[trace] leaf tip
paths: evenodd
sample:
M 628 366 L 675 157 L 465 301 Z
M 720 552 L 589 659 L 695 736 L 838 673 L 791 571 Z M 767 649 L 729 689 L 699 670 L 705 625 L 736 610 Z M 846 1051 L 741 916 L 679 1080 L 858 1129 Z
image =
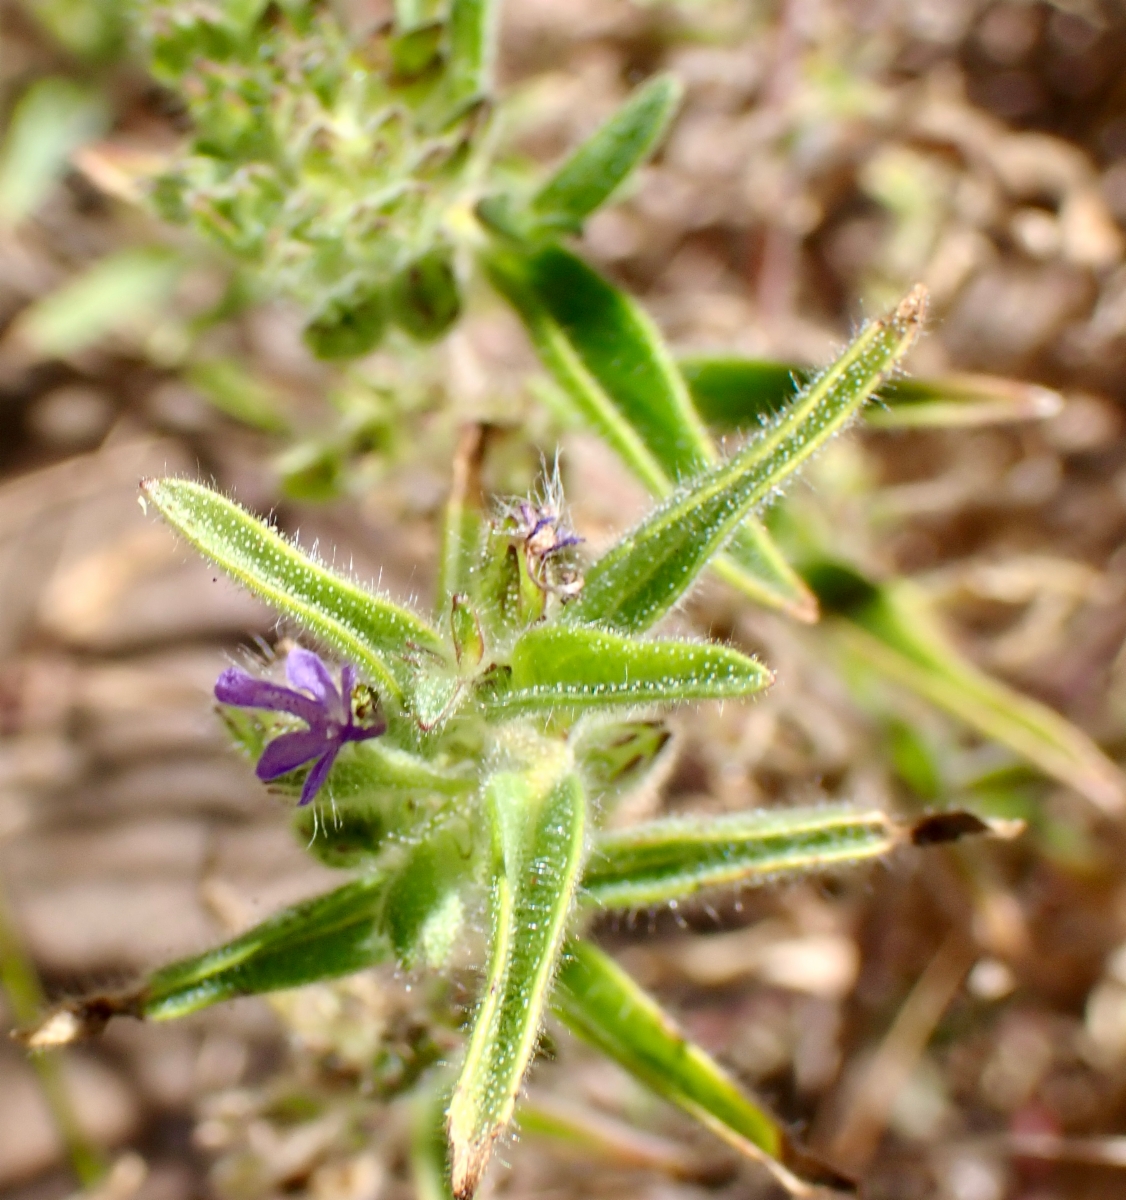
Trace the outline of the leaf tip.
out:
M 917 333 L 925 322 L 929 306 L 929 293 L 924 284 L 920 283 L 914 286 L 900 302 L 891 317 L 891 323 L 905 332 Z
M 1013 840 L 1024 832 L 1027 823 L 1020 819 L 983 818 L 966 811 L 956 810 L 929 815 L 915 822 L 910 828 L 909 835 L 912 844 L 919 846 L 939 845 L 960 840 L 965 837 L 982 835 L 1002 840 Z
M 815 594 L 806 587 L 786 605 L 786 614 L 800 623 L 812 625 L 818 623 L 821 615 L 819 602 Z
M 10 1036 L 30 1050 L 39 1051 L 68 1045 L 99 1035 L 112 1018 L 119 1015 L 140 1015 L 138 995 L 130 994 L 122 996 L 98 995 L 51 1011 L 36 1025 L 30 1028 L 14 1030 Z
M 464 1140 L 455 1137 L 451 1131 L 451 1186 L 455 1200 L 472 1200 L 480 1184 L 491 1156 L 495 1135 L 491 1134 L 482 1139 Z

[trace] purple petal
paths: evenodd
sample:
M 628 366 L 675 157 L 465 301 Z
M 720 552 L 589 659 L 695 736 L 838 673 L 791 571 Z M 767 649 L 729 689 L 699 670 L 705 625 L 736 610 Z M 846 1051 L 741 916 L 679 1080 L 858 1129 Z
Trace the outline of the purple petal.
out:
M 334 743 L 322 728 L 285 733 L 276 738 L 266 746 L 256 766 L 256 775 L 265 783 L 293 770 L 330 750 L 335 751 Z
M 308 804 L 326 781 L 339 749 L 339 745 L 334 745 L 314 764 L 305 781 L 299 802 L 299 807 Z
M 345 717 L 349 716 L 351 711 L 351 697 L 356 684 L 356 671 L 352 665 L 347 663 L 342 666 L 341 677 L 341 689 L 345 710 Z
M 358 725 L 351 721 L 344 729 L 342 735 L 342 742 L 359 742 L 380 736 L 386 732 L 387 724 L 385 719 L 380 715 L 372 723 L 365 725 Z
M 341 697 L 326 666 L 315 653 L 300 647 L 296 647 L 288 653 L 286 661 L 286 672 L 289 683 L 294 687 L 310 692 L 322 705 L 335 711 L 340 709 Z
M 244 707 L 286 712 L 299 717 L 312 726 L 324 725 L 327 715 L 322 706 L 316 701 L 296 691 L 268 681 L 255 678 L 236 668 L 229 668 L 220 675 L 215 685 L 214 694 L 221 703 Z

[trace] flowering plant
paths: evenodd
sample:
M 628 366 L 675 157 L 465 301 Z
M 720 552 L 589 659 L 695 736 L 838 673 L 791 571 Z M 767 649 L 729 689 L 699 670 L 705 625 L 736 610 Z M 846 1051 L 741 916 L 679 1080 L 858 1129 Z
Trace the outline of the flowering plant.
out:
M 143 497 L 196 548 L 342 659 L 339 687 L 321 657 L 298 646 L 287 653 L 287 687 L 231 667 L 220 676 L 215 691 L 237 739 L 256 759 L 258 777 L 299 796 L 297 823 L 313 854 L 356 875 L 350 883 L 286 910 L 218 949 L 165 967 L 125 994 L 93 997 L 57 1013 L 30 1036 L 40 1046 L 94 1030 L 116 1013 L 164 1021 L 233 997 L 327 979 L 392 959 L 405 968 L 446 969 L 470 956 L 484 974 L 454 1081 L 436 1084 L 447 1137 L 425 1139 L 456 1198 L 472 1196 L 513 1113 L 548 1012 L 800 1193 L 835 1176 L 797 1151 L 778 1124 L 701 1050 L 688 1044 L 650 998 L 581 932 L 596 910 L 646 908 L 717 887 L 873 858 L 911 836 L 920 844 L 987 828 L 967 813 L 907 830 L 884 813 L 839 806 L 738 813 L 714 819 L 673 818 L 608 830 L 601 827 L 617 796 L 650 773 L 667 739 L 658 714 L 670 704 L 751 697 L 770 683 L 770 671 L 732 646 L 648 636 L 751 513 L 853 416 L 911 344 L 923 318 L 923 295 L 916 291 L 887 318 L 870 324 L 832 367 L 754 440 L 686 483 L 594 562 L 584 565 L 555 480 L 538 496 L 487 513 L 468 469 L 450 498 L 435 621 L 327 569 L 235 504 L 198 483 L 173 478 L 144 481 Z

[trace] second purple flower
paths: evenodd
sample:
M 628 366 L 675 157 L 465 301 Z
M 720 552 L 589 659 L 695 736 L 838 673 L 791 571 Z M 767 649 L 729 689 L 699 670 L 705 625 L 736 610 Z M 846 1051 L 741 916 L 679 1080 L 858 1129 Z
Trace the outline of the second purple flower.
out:
M 266 783 L 309 763 L 313 763 L 302 789 L 299 805 L 308 804 L 325 783 L 338 753 L 346 743 L 363 741 L 384 734 L 387 722 L 377 712 L 369 716 L 366 698 L 359 697 L 355 669 L 346 663 L 342 668 L 339 690 L 325 664 L 314 652 L 296 647 L 286 657 L 286 674 L 290 688 L 260 679 L 234 667 L 223 672 L 215 684 L 215 698 L 223 704 L 288 713 L 303 720 L 308 728 L 282 733 L 266 746 L 256 766 L 256 775 Z

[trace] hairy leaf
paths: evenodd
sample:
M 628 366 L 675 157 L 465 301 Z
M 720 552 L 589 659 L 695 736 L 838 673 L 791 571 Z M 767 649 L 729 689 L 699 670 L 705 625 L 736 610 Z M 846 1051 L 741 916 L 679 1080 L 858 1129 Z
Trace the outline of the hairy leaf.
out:
M 708 818 L 675 817 L 599 834 L 582 880 L 585 894 L 606 909 L 643 907 L 683 898 L 709 887 L 762 883 L 784 873 L 811 871 L 862 861 L 886 854 L 900 839 L 891 818 L 879 810 L 862 811 L 841 806 L 753 811 Z
M 383 915 L 384 927 L 391 941 L 398 962 L 405 965 L 426 964 L 437 968 L 445 963 L 464 924 L 465 910 L 461 892 L 470 868 L 472 841 L 466 830 L 446 827 L 428 832 L 412 846 L 388 883 Z
M 838 360 L 755 439 L 726 462 L 713 467 L 669 499 L 587 571 L 583 595 L 566 610 L 565 619 L 575 623 L 601 623 L 627 632 L 639 631 L 652 625 L 685 593 L 708 562 L 750 512 L 780 486 L 849 421 L 911 346 L 921 325 L 925 309 L 925 292 L 916 288 L 888 318 L 870 323 Z
M 303 845 L 325 864 L 336 868 L 361 866 L 380 853 L 390 839 L 409 840 L 425 825 L 447 797 L 467 794 L 477 787 L 476 775 L 444 770 L 434 763 L 377 740 L 356 744 L 338 758 L 324 791 L 313 805 L 297 808 L 293 825 Z M 297 795 L 305 778 L 297 776 L 292 783 L 272 785 Z
M 579 233 L 585 219 L 604 204 L 627 178 L 648 158 L 664 135 L 681 99 L 682 87 L 672 75 L 660 75 L 646 82 L 589 138 L 572 154 L 534 196 L 529 206 L 528 217 L 533 229 L 561 233 Z
M 754 694 L 769 683 L 772 675 L 760 664 L 732 648 L 715 644 L 668 641 L 642 641 L 591 628 L 540 624 L 522 634 L 512 652 L 508 688 L 494 692 L 487 702 L 496 711 L 540 711 L 555 708 L 581 708 L 738 697 Z
M 407 655 L 421 651 L 444 657 L 443 645 L 437 634 L 412 612 L 325 569 L 283 538 L 276 530 L 207 487 L 180 478 L 143 481 L 142 492 L 181 535 L 238 582 L 313 633 L 398 698 L 408 677 Z
M 982 734 L 1004 744 L 1049 775 L 1080 792 L 1104 811 L 1120 814 L 1126 806 L 1126 778 L 1087 735 L 1053 710 L 991 678 L 965 659 L 940 628 L 922 593 L 906 579 L 878 585 L 842 563 L 825 560 L 807 566 L 805 573 L 826 611 L 838 618 L 832 627 L 847 649 L 882 674 L 920 694 Z
M 1047 388 L 994 376 L 975 374 L 953 374 L 933 378 L 905 379 L 888 382 L 865 412 L 866 422 L 880 428 L 970 427 L 1050 417 L 1062 409 L 1062 396 Z M 807 369 L 791 363 L 730 356 L 700 355 L 681 359 L 678 364 L 699 413 L 708 426 L 720 432 L 752 430 L 782 410 L 813 374 Z
M 582 864 L 586 798 L 577 775 L 567 774 L 536 804 L 536 784 L 529 777 L 506 772 L 492 778 L 487 798 L 495 811 L 499 848 L 494 869 L 492 912 L 493 939 L 488 976 L 449 1113 L 453 1191 L 462 1200 L 472 1195 L 481 1180 L 496 1139 L 511 1119 L 518 1090 L 537 1041 Z
M 552 1002 L 555 1012 L 574 1033 L 610 1057 L 646 1086 L 685 1110 L 737 1149 L 759 1161 L 778 1160 L 786 1147 L 782 1130 L 770 1115 L 741 1091 L 723 1069 L 701 1049 L 689 1042 L 661 1008 L 615 962 L 588 941 L 572 941 L 565 950 Z
M 519 313 L 541 360 L 582 418 L 608 443 L 655 496 L 668 496 L 675 481 L 694 476 L 719 458 L 658 331 L 641 308 L 576 256 L 558 246 L 547 246 L 534 253 L 492 255 L 486 265 L 494 284 Z M 811 593 L 753 514 L 748 514 L 732 538 L 728 554 L 713 564 L 723 578 L 757 603 L 786 610 L 800 619 L 816 619 L 816 605 Z
M 559 246 L 548 246 L 528 257 L 526 267 L 530 286 L 560 329 L 604 395 L 602 407 L 612 407 L 636 432 L 666 477 L 656 495 L 667 495 L 673 484 L 696 476 L 720 458 L 708 432 L 692 403 L 687 387 L 657 328 L 642 308 L 575 255 Z M 803 620 L 816 619 L 816 601 L 756 516 L 749 514 L 732 538 L 725 556 L 713 565 L 722 577 L 757 603 L 784 609 Z
M 286 909 L 226 944 L 203 954 L 174 963 L 151 975 L 129 1011 L 156 1021 L 177 1018 L 230 998 L 290 988 L 359 971 L 387 958 L 389 946 L 376 924 L 386 882 L 380 875 L 372 875 Z

